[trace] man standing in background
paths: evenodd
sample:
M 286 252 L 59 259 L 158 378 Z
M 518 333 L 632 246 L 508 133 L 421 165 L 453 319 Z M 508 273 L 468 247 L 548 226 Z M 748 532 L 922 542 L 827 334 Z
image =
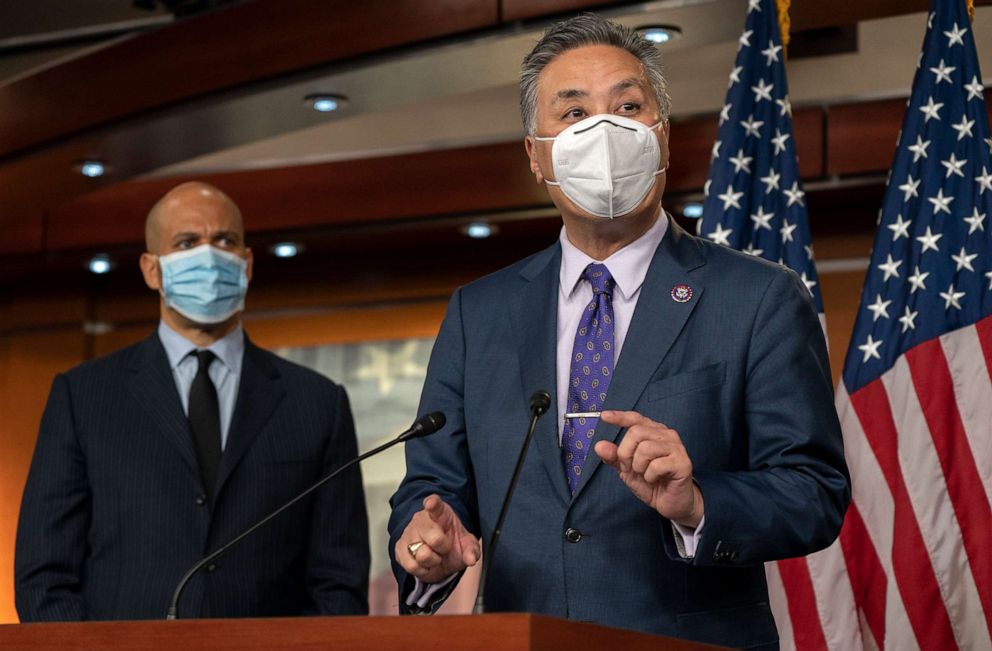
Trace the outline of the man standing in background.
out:
M 661 208 L 669 151 L 669 100 L 656 49 L 633 30 L 588 14 L 553 25 L 523 62 L 521 104 L 531 169 L 562 215 L 563 230 L 553 247 L 455 291 L 432 354 L 419 411 L 442 410 L 448 425 L 432 437 L 407 443 L 407 476 L 392 500 L 391 547 L 403 610 L 432 613 L 450 592 L 464 569 L 481 559 L 479 539 L 489 542 L 528 423 L 528 397 L 538 389 L 550 390 L 554 406 L 539 424 L 503 528 L 503 537 L 489 571 L 485 600 L 490 611 L 530 611 L 741 648 L 777 648 L 777 633 L 767 599 L 763 562 L 808 553 L 827 546 L 838 534 L 850 493 L 823 334 L 805 286 L 792 271 L 686 234 Z
M 157 331 L 138 344 L 74 368 L 54 380 L 24 494 L 17 535 L 15 570 L 16 605 L 22 622 L 36 621 L 164 618 L 174 588 L 189 567 L 326 474 L 358 454 L 354 426 L 345 390 L 322 376 L 256 347 L 244 333 L 241 316 L 253 262 L 238 207 L 221 191 L 204 183 L 186 183 L 170 191 L 152 209 L 146 221 L 146 252 L 139 263 L 147 286 L 159 293 L 161 318 Z M 357 466 L 252 535 L 193 578 L 180 604 L 179 617 L 232 617 L 367 613 L 369 559 L 367 518 L 360 472 Z

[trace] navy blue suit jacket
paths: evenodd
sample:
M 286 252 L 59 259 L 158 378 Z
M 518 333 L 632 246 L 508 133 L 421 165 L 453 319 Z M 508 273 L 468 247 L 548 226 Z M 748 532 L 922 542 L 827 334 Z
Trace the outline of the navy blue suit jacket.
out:
M 54 378 L 24 494 L 17 536 L 15 571 L 16 604 L 21 621 L 163 618 L 176 583 L 190 566 L 358 452 L 353 421 L 345 391 L 330 380 L 246 342 L 238 396 L 226 446 L 220 462 L 213 512 L 206 504 L 191 435 L 164 349 L 155 333 L 141 343 L 84 364 Z M 181 600 L 180 618 L 366 613 L 369 560 L 367 516 L 358 468 L 325 485 L 315 496 L 279 516 L 193 579 Z
M 603 409 L 634 410 L 679 432 L 705 499 L 705 523 L 694 559 L 679 556 L 670 522 L 635 497 L 612 469 L 591 453 L 574 498 L 569 491 L 560 459 L 555 404 L 539 423 L 509 511 L 484 598 L 490 611 L 528 611 L 743 648 L 775 647 L 777 634 L 768 604 L 762 562 L 806 554 L 827 545 L 837 536 L 849 498 L 849 487 L 823 334 L 807 290 L 793 272 L 691 236 L 672 222 L 649 267 Z M 390 550 L 426 495 L 438 492 L 473 532 L 489 539 L 528 424 L 528 396 L 539 388 L 556 397 L 556 318 L 561 248 L 557 245 L 455 292 L 430 360 L 420 411 L 443 410 L 448 425 L 434 436 L 406 443 L 408 472 L 393 501 Z M 620 440 L 621 430 L 600 422 L 594 440 Z M 672 299 L 671 290 L 680 283 L 692 287 L 692 298 L 683 304 Z M 394 562 L 403 600 L 413 581 Z

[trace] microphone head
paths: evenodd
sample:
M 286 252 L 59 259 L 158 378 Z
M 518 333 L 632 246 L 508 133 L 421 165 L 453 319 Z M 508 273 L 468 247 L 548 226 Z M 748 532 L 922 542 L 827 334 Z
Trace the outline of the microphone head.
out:
M 410 434 L 407 438 L 414 438 L 426 436 L 432 434 L 442 428 L 446 422 L 446 417 L 442 412 L 436 411 L 425 415 L 416 420 L 409 430 Z
M 529 399 L 529 405 L 532 412 L 533 413 L 538 416 L 542 415 L 549 409 L 551 402 L 551 398 L 548 391 L 541 389 L 534 392 Z

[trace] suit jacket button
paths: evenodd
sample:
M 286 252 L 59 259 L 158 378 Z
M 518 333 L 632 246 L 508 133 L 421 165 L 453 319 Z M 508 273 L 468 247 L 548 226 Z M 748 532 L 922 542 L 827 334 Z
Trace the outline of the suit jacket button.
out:
M 570 527 L 565 530 L 564 536 L 567 541 L 571 543 L 576 543 L 580 541 L 583 537 L 582 533 L 578 530 Z
M 200 494 L 196 496 L 196 504 L 202 506 L 206 504 L 206 496 L 202 494 Z
M 207 573 L 208 572 L 213 572 L 217 569 L 217 565 L 215 563 L 211 563 L 206 566 Z

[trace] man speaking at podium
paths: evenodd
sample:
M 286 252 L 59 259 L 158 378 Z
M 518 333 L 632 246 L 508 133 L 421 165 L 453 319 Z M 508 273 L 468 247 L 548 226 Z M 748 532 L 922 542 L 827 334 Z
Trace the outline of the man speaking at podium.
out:
M 392 500 L 391 547 L 403 611 L 432 613 L 451 590 L 461 572 L 482 557 L 478 536 L 489 542 L 526 430 L 531 392 L 546 388 L 556 400 L 536 431 L 489 572 L 484 601 L 490 611 L 528 611 L 736 647 L 776 648 L 777 634 L 769 606 L 762 562 L 820 550 L 836 538 L 850 496 L 822 329 L 803 283 L 789 270 L 688 235 L 660 209 L 669 153 L 669 100 L 655 48 L 634 31 L 589 14 L 553 25 L 523 62 L 521 104 L 531 169 L 563 216 L 559 243 L 455 292 L 434 347 L 420 410 L 443 410 L 449 424 L 435 436 L 407 444 L 407 475 Z
M 186 183 L 170 191 L 152 208 L 146 223 L 147 252 L 140 257 L 145 283 L 161 295 L 158 330 L 140 343 L 56 376 L 45 412 L 23 499 L 17 536 L 15 568 L 16 605 L 21 621 L 164 618 L 176 583 L 192 565 L 358 453 L 353 421 L 344 389 L 317 374 L 254 346 L 242 330 L 241 316 L 253 261 L 237 206 L 217 188 L 201 183 Z M 193 578 L 180 603 L 179 617 L 231 617 L 366 613 L 369 564 L 368 526 L 360 473 L 357 467 L 249 537 Z

